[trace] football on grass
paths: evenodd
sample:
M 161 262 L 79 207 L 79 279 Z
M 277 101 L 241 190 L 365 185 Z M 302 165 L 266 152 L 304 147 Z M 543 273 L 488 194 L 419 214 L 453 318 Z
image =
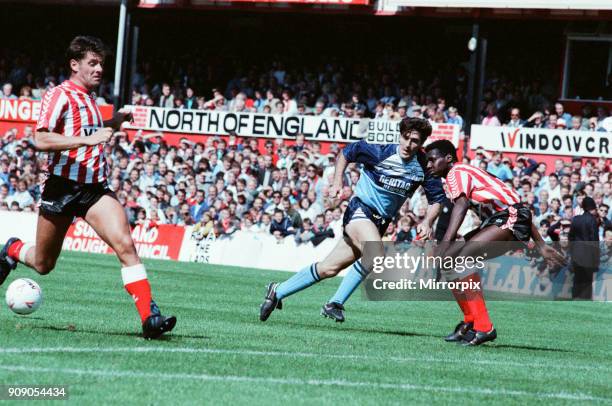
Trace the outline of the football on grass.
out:
M 9 308 L 14 312 L 21 315 L 31 314 L 39 308 L 42 303 L 42 292 L 40 286 L 33 280 L 26 278 L 21 278 L 12 282 L 9 286 L 6 292 L 6 302 Z

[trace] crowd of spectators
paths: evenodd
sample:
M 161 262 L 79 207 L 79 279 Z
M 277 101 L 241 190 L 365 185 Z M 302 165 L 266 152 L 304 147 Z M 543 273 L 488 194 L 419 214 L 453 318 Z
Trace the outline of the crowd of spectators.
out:
M 434 122 L 458 124 L 464 129 L 467 98 L 467 73 L 461 64 L 446 67 L 445 73 L 433 72 L 426 77 L 418 77 L 412 74 L 411 66 L 398 62 L 364 64 L 347 61 L 343 64 L 333 59 L 307 66 L 289 64 L 280 59 L 245 70 L 241 65 L 229 67 L 229 72 L 221 76 L 227 80 L 214 84 L 201 78 L 212 76 L 199 65 L 192 63 L 179 64 L 174 61 L 143 62 L 139 66 L 132 80 L 131 104 L 190 109 L 223 110 L 235 112 L 254 112 L 399 119 L 408 116 L 423 116 Z M 612 113 L 605 108 L 585 105 L 580 114 L 572 115 L 565 110 L 563 104 L 555 101 L 556 85 L 552 80 L 510 78 L 500 71 L 489 69 L 480 106 L 480 123 L 487 125 L 500 125 L 568 129 L 612 131 Z M 0 58 L 0 82 L 3 86 L 1 98 L 23 98 L 40 99 L 47 89 L 60 83 L 67 78 L 67 71 L 59 62 L 47 61 L 45 67 L 35 66 L 27 55 L 21 55 L 10 60 Z M 110 103 L 113 83 L 105 79 L 97 92 L 99 104 Z
M 161 133 L 137 134 L 130 140 L 125 132 L 117 132 L 110 143 L 105 146 L 109 167 L 109 183 L 124 207 L 131 223 L 152 226 L 160 224 L 195 225 L 205 234 L 212 230 L 218 238 L 241 230 L 273 234 L 281 242 L 289 235 L 299 243 L 311 242 L 315 244 L 342 234 L 342 217 L 361 174 L 355 164 L 350 165 L 344 176 L 344 187 L 337 199 L 329 198 L 329 187 L 333 178 L 334 164 L 341 145 L 333 144 L 329 153 L 323 155 L 319 142 L 307 142 L 301 135 L 291 147 L 282 140 L 231 137 L 227 140 L 209 136 L 204 143 L 194 143 L 184 138 L 177 146 L 166 146 Z M 609 159 L 573 159 L 571 163 L 558 159 L 553 169 L 524 155 L 511 160 L 501 154 L 477 150 L 472 160 L 464 160 L 497 176 L 517 191 L 532 210 L 535 222 L 546 239 L 559 241 L 567 238 L 567 229 L 572 218 L 581 213 L 580 205 L 585 196 L 591 196 L 597 204 L 601 222 L 600 239 L 612 239 L 612 167 Z M 32 145 L 32 128 L 27 126 L 24 137 L 18 139 L 14 131 L 9 131 L 0 141 L 0 210 L 35 211 L 46 160 L 44 154 L 37 154 Z M 383 238 L 390 241 L 411 241 L 416 235 L 416 227 L 425 217 L 427 203 L 424 194 L 419 191 L 408 200 Z M 480 219 L 471 213 L 462 226 L 462 232 L 466 232 L 479 224 Z
M 345 176 L 345 186 L 339 199 L 330 199 L 328 193 L 339 145 L 333 145 L 329 154 L 322 154 L 320 144 L 298 137 L 295 145 L 286 145 L 283 140 L 206 137 L 200 144 L 183 139 L 178 146 L 167 146 L 161 134 L 136 134 L 130 140 L 125 132 L 118 132 L 106 148 L 110 169 L 109 183 L 126 209 L 131 223 L 192 225 L 220 236 L 243 230 L 274 234 L 280 242 L 289 235 L 300 243 L 311 241 L 315 244 L 341 234 L 342 216 L 359 178 L 359 168 L 351 164 Z M 168 83 L 153 80 L 151 64 L 143 63 L 135 78 L 131 104 L 196 109 L 399 119 L 408 116 L 425 117 L 431 121 L 465 125 L 460 113 L 465 107 L 466 72 L 459 67 L 450 78 L 433 77 L 429 80 L 403 81 L 400 67 L 343 66 L 333 63 L 310 69 L 286 68 L 282 62 L 273 62 L 264 69 L 238 72 L 224 86 L 206 91 L 196 87 L 195 73 L 189 68 L 179 69 L 180 75 Z M 534 218 L 547 239 L 565 238 L 564 224 L 579 212 L 583 196 L 591 196 L 597 203 L 602 225 L 600 235 L 603 239 L 612 219 L 612 181 L 610 162 L 605 159 L 574 159 L 571 163 L 558 160 L 553 169 L 524 156 L 512 161 L 502 155 L 477 151 L 471 163 L 480 166 L 512 185 L 532 209 Z M 513 81 L 493 72 L 486 84 L 481 106 L 482 124 L 601 131 L 612 131 L 612 118 L 605 109 L 585 106 L 580 115 L 569 115 L 561 102 L 552 103 L 550 86 L 539 81 Z M 3 135 L 0 145 L 0 210 L 33 211 L 40 192 L 39 184 L 45 165 L 45 154 L 37 154 L 32 145 L 32 127 L 26 127 L 23 135 L 12 129 Z M 66 78 L 64 69 L 54 64 L 39 75 L 17 60 L 12 67 L 0 62 L 0 79 L 3 83 L 1 98 L 41 99 L 46 91 Z M 386 240 L 411 241 L 415 236 L 416 226 L 423 220 L 427 206 L 423 193 L 417 193 L 404 207 L 385 235 Z M 98 103 L 108 102 L 111 84 L 106 81 L 99 90 Z M 478 224 L 479 218 L 471 215 L 464 224 L 464 232 Z

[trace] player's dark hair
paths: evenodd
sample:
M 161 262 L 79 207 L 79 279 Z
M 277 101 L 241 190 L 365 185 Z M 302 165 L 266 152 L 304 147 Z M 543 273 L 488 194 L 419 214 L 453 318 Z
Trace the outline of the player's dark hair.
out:
M 408 132 L 415 131 L 419 133 L 422 142 L 423 144 L 430 135 L 431 135 L 432 131 L 432 127 L 428 120 L 414 117 L 404 118 L 400 123 L 399 130 L 402 135 Z
M 432 150 L 436 149 L 444 156 L 451 155 L 453 162 L 457 162 L 458 160 L 455 146 L 453 145 L 451 141 L 447 140 L 439 140 L 433 142 L 426 147 L 426 152 L 432 151 Z
M 105 45 L 99 38 L 91 36 L 76 36 L 71 42 L 66 52 L 66 62 L 69 64 L 72 59 L 79 61 L 86 57 L 87 52 L 91 52 L 100 55 L 104 60 L 107 53 Z

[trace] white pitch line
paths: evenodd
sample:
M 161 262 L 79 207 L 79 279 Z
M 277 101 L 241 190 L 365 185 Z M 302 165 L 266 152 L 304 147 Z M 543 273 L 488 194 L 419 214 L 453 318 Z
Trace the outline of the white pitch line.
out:
M 490 360 L 456 360 L 425 357 L 378 357 L 366 355 L 346 354 L 327 354 L 296 352 L 263 351 L 249 350 L 235 350 L 227 349 L 172 347 L 135 347 L 93 348 L 83 347 L 79 348 L 67 347 L 34 347 L 32 348 L 0 348 L 0 354 L 24 354 L 47 353 L 163 353 L 187 353 L 220 354 L 284 357 L 311 358 L 321 358 L 376 361 L 380 362 L 391 361 L 402 363 L 409 362 L 428 362 L 432 363 L 489 365 L 527 367 L 534 367 L 548 369 L 554 368 L 566 370 L 570 369 L 592 371 L 610 371 L 612 367 L 566 364 L 540 363 L 518 362 Z
M 56 374 L 60 373 L 86 376 L 138 378 L 143 378 L 173 380 L 183 380 L 187 379 L 201 381 L 207 381 L 268 384 L 290 385 L 297 386 L 324 386 L 357 387 L 413 391 L 479 394 L 485 395 L 527 397 L 542 399 L 553 399 L 587 401 L 596 401 L 611 402 L 610 398 L 602 398 L 582 393 L 552 392 L 531 392 L 514 390 L 474 387 L 448 387 L 395 383 L 384 383 L 338 380 L 298 379 L 294 378 L 272 378 L 252 376 L 220 375 L 175 373 L 146 372 L 123 370 L 69 369 L 63 368 L 28 367 L 13 365 L 0 365 L 0 370 L 15 372 L 51 373 Z

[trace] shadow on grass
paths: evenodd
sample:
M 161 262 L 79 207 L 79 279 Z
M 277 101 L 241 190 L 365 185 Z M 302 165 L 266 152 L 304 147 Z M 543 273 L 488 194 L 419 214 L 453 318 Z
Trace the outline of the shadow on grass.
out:
M 138 338 L 142 337 L 142 334 L 138 332 L 128 332 L 106 331 L 97 331 L 77 328 L 69 325 L 70 326 L 34 326 L 33 329 L 39 329 L 44 330 L 77 333 L 95 334 L 109 336 L 138 337 Z M 202 335 L 191 335 L 170 333 L 170 334 L 161 336 L 155 340 L 160 341 L 171 341 L 174 339 L 181 339 L 185 338 L 194 339 L 203 339 L 207 340 L 212 338 L 211 337 Z
M 428 337 L 440 339 L 442 337 L 437 335 L 417 332 L 406 331 L 384 330 L 369 329 L 365 328 L 352 327 L 340 326 L 342 327 L 337 327 L 338 331 L 352 332 L 356 332 L 370 334 L 377 334 L 398 336 L 411 337 Z M 329 332 L 331 328 L 335 327 L 317 325 L 311 324 L 296 323 L 290 322 L 285 322 L 282 324 L 291 326 L 302 327 L 307 328 L 313 330 L 317 330 Z M 340 324 L 339 322 L 334 324 Z
M 575 351 L 569 350 L 556 348 L 540 347 L 535 346 L 519 345 L 503 344 L 498 345 L 491 345 L 488 347 L 498 349 L 502 349 L 506 348 L 514 350 L 519 349 L 535 351 L 554 352 L 561 352 L 566 353 L 577 352 Z

